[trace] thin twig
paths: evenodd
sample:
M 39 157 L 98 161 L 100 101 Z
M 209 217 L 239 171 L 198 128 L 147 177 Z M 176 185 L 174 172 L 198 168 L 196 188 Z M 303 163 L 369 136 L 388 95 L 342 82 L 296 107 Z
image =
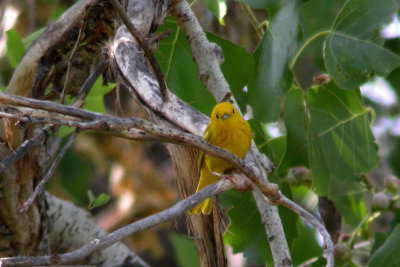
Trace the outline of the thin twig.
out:
M 282 196 L 276 203 L 287 208 L 293 211 L 303 218 L 308 222 L 313 225 L 323 238 L 325 243 L 324 256 L 327 260 L 327 267 L 334 267 L 334 245 L 331 238 L 329 233 L 323 225 L 317 218 L 297 204 L 284 196 Z
M 25 155 L 32 149 L 38 145 L 43 143 L 48 137 L 55 132 L 54 126 L 47 126 L 41 130 L 41 133 L 30 139 L 24 141 L 22 145 L 21 145 L 13 152 L 8 155 L 5 159 L 0 162 L 0 173 L 4 172 L 8 168 L 15 162 L 17 161 Z M 97 79 L 101 74 L 105 67 L 105 61 L 101 60 L 97 66 L 95 70 L 88 78 L 82 86 L 78 95 L 76 99 L 71 106 L 77 107 L 81 107 L 83 105 L 83 101 L 86 97 L 92 87 Z
M 291 210 L 303 218 L 309 223 L 314 226 L 324 239 L 326 246 L 324 250 L 325 252 L 325 256 L 327 260 L 327 267 L 334 267 L 334 246 L 330 236 L 328 232 L 323 225 L 322 222 L 302 207 L 296 203 L 286 197 L 286 196 L 282 195 L 282 197 L 275 203 L 285 207 Z M 265 196 L 254 183 L 250 182 L 244 182 L 241 187 L 246 190 L 252 190 L 257 193 Z M 214 172 L 213 174 L 225 179 L 230 179 L 239 180 L 237 176 L 226 175 L 224 174 L 220 175 Z M 241 180 L 244 181 L 243 177 Z
M 118 14 L 129 31 L 139 44 L 143 50 L 145 55 L 149 61 L 150 64 L 156 76 L 161 94 L 164 101 L 168 101 L 168 95 L 167 88 L 163 74 L 160 67 L 157 62 L 154 55 L 149 47 L 147 40 L 143 38 L 139 32 L 130 20 L 117 0 L 109 0 Z
M 4 172 L 7 169 L 15 162 L 22 158 L 25 155 L 32 149 L 37 145 L 43 143 L 46 139 L 48 136 L 52 134 L 52 127 L 50 126 L 46 126 L 48 127 L 43 128 L 41 134 L 39 134 L 32 138 L 24 141 L 20 146 L 8 155 L 5 159 L 0 162 L 0 173 Z
M 33 203 L 38 195 L 42 193 L 43 193 L 44 189 L 45 189 L 45 185 L 54 174 L 58 166 L 65 154 L 68 150 L 76 138 L 79 132 L 79 131 L 76 130 L 69 138 L 66 144 L 65 145 L 59 152 L 49 168 L 47 172 L 40 181 L 38 185 L 36 187 L 33 193 L 27 201 L 25 202 L 20 210 L 21 213 L 26 212 Z
M 73 58 L 74 57 L 80 42 L 82 37 L 82 35 L 84 28 L 85 22 L 84 24 L 84 19 L 81 20 L 81 25 L 76 42 L 75 43 L 69 58 L 68 60 L 67 69 L 64 85 L 61 96 L 60 103 L 64 103 L 64 99 L 67 88 L 69 84 L 70 76 L 70 71 Z M 82 17 L 85 17 L 85 13 L 84 16 Z
M 29 257 L 20 257 L 4 258 L 0 259 L 0 266 L 18 266 L 22 265 L 27 266 L 44 266 L 60 264 L 66 264 L 80 260 L 85 258 L 94 252 L 108 247 L 126 238 L 131 235 L 145 230 L 149 228 L 176 218 L 180 216 L 193 207 L 208 198 L 229 190 L 237 188 L 232 180 L 222 179 L 210 185 L 189 197 L 179 202 L 173 206 L 163 211 L 145 218 L 121 228 L 109 234 L 102 238 L 96 239 L 76 250 L 62 254 L 58 254 L 49 256 Z
M 66 126 L 78 128 L 80 130 L 84 131 L 88 131 L 93 130 L 101 133 L 138 141 L 146 141 L 167 142 L 166 138 L 151 135 L 144 131 L 132 128 L 130 129 L 111 129 L 107 123 L 105 125 L 104 120 L 96 120 L 88 122 L 84 122 L 76 120 L 72 120 L 65 117 L 63 118 L 58 118 L 63 116 L 59 114 L 47 113 L 46 117 L 38 117 L 35 115 L 36 111 L 32 109 L 32 113 L 26 108 L 23 110 L 14 107 L 11 109 L 5 108 L 5 112 L 0 112 L 0 117 L 3 117 L 17 120 L 23 123 L 35 125 L 39 125 L 48 124 L 60 126 Z M 23 111 L 28 111 L 24 115 Z M 46 113 L 42 113 L 43 116 Z
M 72 104 L 72 106 L 77 107 L 82 107 L 84 103 L 84 101 L 90 90 L 93 86 L 102 73 L 104 72 L 107 66 L 106 61 L 105 59 L 101 59 L 93 73 L 86 79 L 81 88 L 78 94 Z

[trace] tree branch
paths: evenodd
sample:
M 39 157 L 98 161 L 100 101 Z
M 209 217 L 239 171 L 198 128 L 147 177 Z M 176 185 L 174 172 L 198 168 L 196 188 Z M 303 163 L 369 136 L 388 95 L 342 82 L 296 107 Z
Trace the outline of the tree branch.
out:
M 201 137 L 170 128 L 165 127 L 161 127 L 143 119 L 133 117 L 129 118 L 120 118 L 88 111 L 68 106 L 61 105 L 51 102 L 25 98 L 6 94 L 0 92 L 0 102 L 39 109 L 76 117 L 77 119 L 92 120 L 88 122 L 83 122 L 79 123 L 81 129 L 109 129 L 124 130 L 132 128 L 137 128 L 157 137 L 166 138 L 167 142 L 188 145 L 195 147 L 205 152 L 210 155 L 219 157 L 225 160 L 235 168 L 239 169 L 244 172 L 251 181 L 256 184 L 265 195 L 273 202 L 280 198 L 280 192 L 277 186 L 259 178 L 264 172 L 260 172 L 249 166 L 242 160 L 227 150 L 214 146 L 202 139 Z M 62 121 L 49 118 L 40 118 L 41 123 L 50 123 L 58 125 L 77 126 L 77 121 Z M 35 121 L 32 117 L 30 121 Z
M 140 33 L 133 24 L 130 20 L 127 15 L 122 8 L 118 1 L 114 0 L 110 0 L 114 8 L 131 34 L 139 44 L 148 60 L 153 70 L 153 71 L 157 78 L 160 91 L 164 101 L 168 101 L 167 87 L 161 70 L 159 65 L 146 40 L 142 37 Z
M 14 152 L 9 154 L 5 159 L 0 162 L 0 173 L 4 172 L 8 167 L 15 162 L 20 159 L 35 147 L 45 141 L 47 137 L 54 133 L 56 129 L 51 126 L 49 126 L 42 129 L 40 133 L 30 139 L 25 140 Z M 78 95 L 72 104 L 72 106 L 76 107 L 80 107 L 84 105 L 84 100 L 97 79 L 103 72 L 106 66 L 105 60 L 101 60 L 94 71 L 85 81 L 80 90 Z
M 45 266 L 59 264 L 66 264 L 80 260 L 85 258 L 94 252 L 108 247 L 124 239 L 130 235 L 137 233 L 154 226 L 176 218 L 203 201 L 208 198 L 232 189 L 241 189 L 242 184 L 238 180 L 238 184 L 227 179 L 221 179 L 215 183 L 206 187 L 206 188 L 179 202 L 170 208 L 163 211 L 140 220 L 117 230 L 101 238 L 94 239 L 89 243 L 76 250 L 67 253 L 48 256 L 34 257 L 22 257 L 4 258 L 0 259 L 0 266 L 8 266 L 27 265 L 32 266 L 43 265 Z
M 76 250 L 87 244 L 91 240 L 105 237 L 108 233 L 98 225 L 89 213 L 83 209 L 67 201 L 58 198 L 46 192 L 45 197 L 48 204 L 47 214 L 51 219 L 52 230 L 50 231 L 51 249 L 53 254 L 63 253 Z M 149 265 L 120 241 L 105 249 L 96 252 L 82 260 L 81 263 L 89 264 L 97 266 L 112 266 L 149 267 Z M 78 262 L 74 262 L 76 265 Z
M 23 205 L 20 211 L 21 213 L 26 211 L 33 203 L 38 195 L 43 193 L 45 188 L 45 185 L 50 179 L 54 174 L 59 164 L 67 151 L 75 140 L 79 132 L 79 131 L 76 130 L 70 137 L 67 142 L 57 155 L 46 173 L 42 178 L 39 183 L 30 197 Z
M 74 116 L 76 120 L 66 120 L 52 119 L 51 112 L 48 117 L 33 118 L 22 115 L 12 115 L 16 118 L 22 120 L 27 123 L 36 123 L 40 124 L 47 123 L 76 127 L 83 130 L 95 130 L 104 131 L 105 128 L 111 134 L 116 130 L 128 129 L 132 127 L 136 127 L 146 132 L 159 138 L 160 141 L 165 142 L 193 146 L 213 156 L 222 158 L 248 176 L 240 176 L 242 181 L 248 179 L 256 196 L 256 202 L 263 202 L 259 206 L 269 209 L 276 209 L 276 206 L 261 206 L 268 202 L 264 198 L 265 195 L 272 203 L 284 206 L 292 210 L 316 227 L 323 237 L 326 244 L 325 254 L 328 260 L 328 266 L 333 266 L 333 244 L 328 233 L 321 223 L 312 215 L 295 203 L 280 194 L 279 190 L 276 185 L 271 184 L 260 178 L 265 176 L 265 172 L 258 172 L 243 161 L 228 151 L 214 146 L 197 136 L 174 129 L 158 126 L 150 122 L 137 118 L 118 118 L 108 115 L 104 115 L 72 107 L 62 105 L 50 102 L 30 99 L 0 93 L 0 100 L 5 99 L 11 104 L 22 104 L 26 106 L 32 106 L 65 115 Z M 273 236 L 273 239 L 284 239 L 284 233 L 269 225 L 273 221 L 264 221 L 267 226 L 268 236 Z M 285 258 L 278 264 L 287 265 L 292 265 L 290 258 Z M 79 121 L 83 118 L 87 119 L 94 118 L 90 121 Z M 274 251 L 278 254 L 285 254 L 281 251 Z M 260 158 L 256 158 L 256 163 L 259 164 Z M 276 212 L 268 209 L 266 212 Z M 281 249 L 278 246 L 271 249 Z M 123 133 L 119 130 L 118 134 Z

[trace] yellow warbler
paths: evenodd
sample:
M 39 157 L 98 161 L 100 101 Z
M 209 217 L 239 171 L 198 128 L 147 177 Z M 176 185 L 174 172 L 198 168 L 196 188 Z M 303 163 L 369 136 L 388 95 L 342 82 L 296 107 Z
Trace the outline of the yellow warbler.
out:
M 210 123 L 204 133 L 203 139 L 214 145 L 225 149 L 243 159 L 246 155 L 249 149 L 251 142 L 251 129 L 249 125 L 231 103 L 223 102 L 214 107 L 211 114 Z M 220 173 L 221 174 L 231 166 L 224 160 L 205 154 L 201 152 L 198 162 L 198 165 L 200 177 L 196 192 L 218 180 L 218 176 L 212 174 L 212 172 Z M 200 212 L 207 215 L 211 213 L 212 209 L 212 204 L 211 199 L 207 199 L 196 206 L 189 211 L 189 214 L 199 214 Z

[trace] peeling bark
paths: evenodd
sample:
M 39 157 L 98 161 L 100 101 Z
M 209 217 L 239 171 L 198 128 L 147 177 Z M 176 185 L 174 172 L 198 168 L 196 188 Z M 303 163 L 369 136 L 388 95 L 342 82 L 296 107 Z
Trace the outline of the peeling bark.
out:
M 50 235 L 51 243 L 51 250 L 53 254 L 60 253 L 77 249 L 85 245 L 91 240 L 106 236 L 107 232 L 97 225 L 90 215 L 90 214 L 73 204 L 55 197 L 50 194 L 46 193 L 46 199 L 48 202 L 48 215 L 53 225 Z M 131 251 L 122 243 L 119 242 L 103 250 L 94 252 L 83 263 L 98 266 L 149 266 L 145 262 Z

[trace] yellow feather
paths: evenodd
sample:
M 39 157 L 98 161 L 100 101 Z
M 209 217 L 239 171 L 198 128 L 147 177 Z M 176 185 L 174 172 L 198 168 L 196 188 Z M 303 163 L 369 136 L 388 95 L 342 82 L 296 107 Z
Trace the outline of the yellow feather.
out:
M 203 139 L 214 145 L 225 149 L 231 152 L 237 156 L 243 159 L 249 150 L 251 142 L 251 129 L 249 125 L 231 103 L 224 102 L 215 106 L 211 114 L 210 123 L 206 129 L 204 134 Z M 214 172 L 221 174 L 231 166 L 224 160 L 210 156 L 201 152 L 199 156 L 198 166 L 200 177 L 196 192 L 213 183 L 218 180 L 218 176 L 211 174 Z M 193 208 L 189 212 L 189 214 L 210 214 L 212 210 L 212 199 L 206 199 L 206 200 Z

